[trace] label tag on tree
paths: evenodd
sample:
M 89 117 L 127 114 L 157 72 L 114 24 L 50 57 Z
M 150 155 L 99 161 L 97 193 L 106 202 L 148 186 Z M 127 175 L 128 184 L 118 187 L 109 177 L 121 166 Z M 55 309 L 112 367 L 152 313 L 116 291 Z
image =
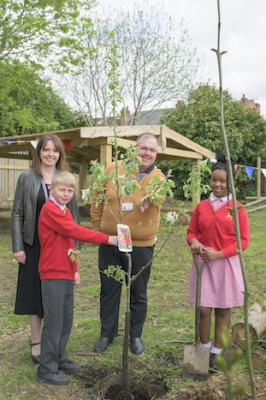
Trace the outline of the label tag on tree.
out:
M 118 243 L 118 247 L 121 252 L 132 252 L 132 244 L 130 231 L 129 226 L 122 224 L 118 224 L 117 227 Z

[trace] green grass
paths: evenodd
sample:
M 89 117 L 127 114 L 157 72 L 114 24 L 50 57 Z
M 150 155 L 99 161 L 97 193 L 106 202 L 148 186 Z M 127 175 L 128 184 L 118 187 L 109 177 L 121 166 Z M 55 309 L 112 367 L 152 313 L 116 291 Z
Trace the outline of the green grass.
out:
M 169 392 L 174 394 L 179 388 L 187 386 L 188 382 L 182 379 L 183 341 L 194 341 L 194 307 L 188 302 L 188 286 L 191 263 L 191 255 L 185 240 L 187 226 L 176 226 L 165 245 L 161 247 L 172 228 L 163 223 L 160 228 L 156 248 L 156 255 L 153 265 L 148 290 L 149 305 L 147 318 L 143 333 L 143 338 L 146 349 L 142 355 L 137 357 L 129 353 L 131 374 L 143 379 L 153 376 L 166 382 Z M 9 220 L 6 221 L 0 233 L 1 243 L 1 251 L 0 270 L 1 274 L 0 293 L 0 389 L 0 400 L 63 399 L 67 398 L 80 399 L 96 399 L 89 389 L 84 388 L 83 382 L 78 379 L 72 379 L 72 383 L 66 387 L 55 388 L 46 385 L 38 385 L 35 381 L 37 367 L 30 360 L 29 331 L 26 317 L 17 317 L 13 313 L 17 276 L 17 267 L 12 258 Z M 69 357 L 82 364 L 84 368 L 89 366 L 98 369 L 104 369 L 111 372 L 121 369 L 123 341 L 125 288 L 123 288 L 119 327 L 119 335 L 105 353 L 98 355 L 93 354 L 93 347 L 99 337 L 100 332 L 99 309 L 99 299 L 100 287 L 97 266 L 98 247 L 84 244 L 78 263 L 82 282 L 75 290 L 75 315 L 72 333 L 68 346 Z M 258 294 L 265 296 L 266 271 L 265 264 L 266 257 L 265 232 L 266 210 L 250 214 L 251 236 L 251 243 L 244 256 L 248 279 L 250 304 L 255 300 Z M 241 359 L 237 367 L 237 377 L 247 377 L 245 360 Z M 243 316 L 243 308 L 236 308 L 232 314 L 232 325 Z M 255 373 L 264 377 L 264 371 Z

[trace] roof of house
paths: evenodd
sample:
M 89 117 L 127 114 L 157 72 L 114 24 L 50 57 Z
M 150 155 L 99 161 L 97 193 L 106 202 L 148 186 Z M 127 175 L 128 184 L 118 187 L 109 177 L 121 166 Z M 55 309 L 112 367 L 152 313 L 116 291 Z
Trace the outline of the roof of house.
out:
M 170 111 L 170 109 L 156 109 L 152 110 L 142 111 L 138 113 L 138 116 L 135 122 L 135 125 L 158 125 L 160 122 L 160 120 L 163 115 L 166 111 Z M 130 117 L 130 118 L 126 123 L 126 125 L 131 125 L 131 124 L 134 119 L 135 113 L 133 113 Z

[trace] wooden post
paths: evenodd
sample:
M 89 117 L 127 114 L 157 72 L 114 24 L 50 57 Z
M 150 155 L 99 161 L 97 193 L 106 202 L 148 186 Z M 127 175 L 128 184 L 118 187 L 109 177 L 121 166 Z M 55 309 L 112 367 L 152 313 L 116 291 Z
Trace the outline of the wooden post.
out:
M 160 134 L 159 138 L 158 139 L 158 145 L 162 147 L 162 152 L 164 155 L 165 151 L 165 150 L 167 146 L 166 130 L 166 126 L 165 125 L 161 125 Z
M 109 165 L 111 164 L 112 160 L 112 145 L 106 144 L 102 145 L 100 145 L 100 162 L 105 168 Z
M 261 158 L 259 155 L 257 158 L 257 199 L 260 199 L 261 197 Z
M 77 199 L 78 200 L 80 200 L 81 195 L 81 191 L 82 189 L 86 189 L 86 180 L 87 168 L 87 164 L 85 158 L 82 158 L 81 162 L 80 163 L 79 180 L 79 193 L 76 193 Z
M 200 183 L 201 182 L 195 182 L 195 187 L 193 188 L 192 199 L 192 204 L 193 210 L 194 210 L 196 206 L 200 201 L 200 192 L 197 188 L 199 187 Z M 199 165 L 200 161 L 201 160 L 196 160 L 192 162 L 192 168 L 196 168 Z M 199 179 L 200 181 L 200 176 Z

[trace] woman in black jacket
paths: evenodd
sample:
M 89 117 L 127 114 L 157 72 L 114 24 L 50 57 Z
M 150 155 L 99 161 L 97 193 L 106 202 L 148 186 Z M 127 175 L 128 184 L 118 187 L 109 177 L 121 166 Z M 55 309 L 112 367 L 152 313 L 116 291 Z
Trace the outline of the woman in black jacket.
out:
M 68 170 L 63 143 L 57 136 L 51 135 L 44 135 L 39 141 L 32 162 L 31 168 L 20 175 L 17 184 L 12 212 L 11 225 L 13 254 L 19 265 L 16 299 L 14 312 L 18 315 L 28 315 L 31 334 L 31 355 L 32 359 L 35 363 L 39 363 L 39 356 L 41 352 L 40 344 L 41 338 L 41 327 L 43 315 L 43 310 L 41 296 L 41 287 L 38 269 L 38 265 L 40 253 L 40 245 L 38 235 L 38 221 L 40 212 L 43 205 L 49 198 L 49 185 L 56 170 Z M 75 221 L 79 224 L 79 219 L 77 202 L 74 196 L 72 200 L 68 205 L 72 212 Z

